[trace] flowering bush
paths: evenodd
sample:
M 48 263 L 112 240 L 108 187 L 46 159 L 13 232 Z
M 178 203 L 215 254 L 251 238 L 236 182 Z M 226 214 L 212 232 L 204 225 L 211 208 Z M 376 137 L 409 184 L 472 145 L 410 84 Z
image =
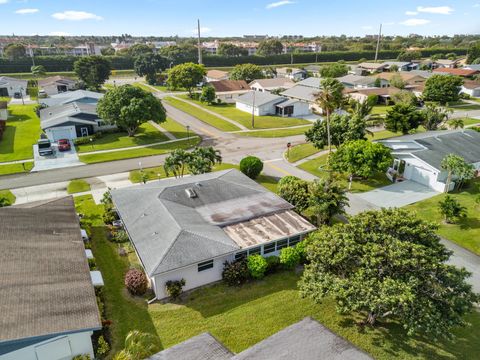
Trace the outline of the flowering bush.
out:
M 136 295 L 140 296 L 145 294 L 148 286 L 148 281 L 146 276 L 142 270 L 136 269 L 130 269 L 125 276 L 125 285 L 128 290 L 132 295 Z

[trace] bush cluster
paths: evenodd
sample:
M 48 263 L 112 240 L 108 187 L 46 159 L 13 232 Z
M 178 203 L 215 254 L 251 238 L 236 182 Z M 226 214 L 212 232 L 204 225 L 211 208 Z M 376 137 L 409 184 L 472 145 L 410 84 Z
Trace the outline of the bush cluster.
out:
M 225 282 L 230 286 L 236 286 L 240 285 L 244 283 L 248 280 L 249 276 L 249 268 L 248 270 L 246 259 L 241 259 L 236 261 L 231 262 L 225 261 L 222 273 L 222 277 Z
M 280 260 L 278 256 L 270 256 L 266 257 L 267 268 L 266 269 L 266 274 L 271 274 L 277 271 L 280 267 Z
M 260 174 L 263 169 L 263 162 L 258 157 L 252 156 L 247 156 L 240 161 L 240 171 L 247 176 L 252 179 L 256 179 Z
M 267 269 L 267 262 L 265 258 L 263 256 L 259 255 L 252 255 L 247 258 L 247 264 L 249 272 L 252 278 L 256 279 L 260 279 L 264 277 Z
M 147 290 L 148 285 L 148 281 L 146 276 L 142 270 L 136 269 L 130 269 L 125 276 L 125 285 L 130 294 L 140 296 L 145 294 Z
M 119 243 L 124 243 L 129 241 L 129 239 L 128 235 L 125 230 L 120 230 L 116 231 L 113 231 L 111 240 L 114 242 Z
M 297 251 L 296 247 L 289 247 L 281 249 L 280 256 L 279 255 L 280 261 L 280 262 L 284 268 L 288 269 L 292 269 L 297 265 L 299 264 L 300 260 L 300 255 L 299 251 Z
M 182 278 L 181 280 L 170 280 L 165 283 L 167 293 L 170 297 L 170 298 L 174 300 L 178 298 L 181 294 L 186 283 L 185 279 Z

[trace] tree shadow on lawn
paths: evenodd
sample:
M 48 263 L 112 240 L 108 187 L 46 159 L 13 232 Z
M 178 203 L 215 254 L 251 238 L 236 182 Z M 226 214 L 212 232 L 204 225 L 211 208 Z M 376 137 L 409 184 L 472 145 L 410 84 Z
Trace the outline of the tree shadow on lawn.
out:
M 30 116 L 25 114 L 15 114 L 14 110 L 13 112 L 10 112 L 10 115 L 7 121 L 7 125 L 9 123 L 21 122 L 34 119 Z
M 468 218 L 461 219 L 458 223 L 459 226 L 461 230 L 479 229 L 480 227 L 480 219 L 472 217 L 466 217 Z
M 14 150 L 14 142 L 16 130 L 16 127 L 7 125 L 3 134 L 3 136 L 0 140 L 0 154 L 13 154 Z

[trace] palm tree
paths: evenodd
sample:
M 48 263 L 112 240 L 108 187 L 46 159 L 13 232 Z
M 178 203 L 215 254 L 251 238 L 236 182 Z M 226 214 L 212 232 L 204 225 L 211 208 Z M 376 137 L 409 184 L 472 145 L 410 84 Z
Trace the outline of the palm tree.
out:
M 198 147 L 191 152 L 191 156 L 190 160 L 188 164 L 190 172 L 194 175 L 206 173 L 212 171 L 213 166 L 217 164 L 221 164 L 222 158 L 219 150 L 217 150 L 212 147 Z
M 185 172 L 185 168 L 191 159 L 191 154 L 182 149 L 175 149 L 165 160 L 164 167 L 167 177 L 171 173 L 173 173 L 175 177 L 183 177 Z
M 331 146 L 330 123 L 330 115 L 338 108 L 342 105 L 343 100 L 343 96 L 342 92 L 345 87 L 336 79 L 330 78 L 326 78 L 321 81 L 321 86 L 322 90 L 317 94 L 315 100 L 318 105 L 326 115 L 327 125 L 327 133 L 329 153 L 331 153 Z
M 141 360 L 146 358 L 158 351 L 158 346 L 156 345 L 157 339 L 152 334 L 146 333 L 141 332 L 137 330 L 133 330 L 128 333 L 125 339 L 125 344 L 124 349 L 115 355 L 113 359 L 116 360 Z
M 464 120 L 460 118 L 456 118 L 451 120 L 447 123 L 454 129 L 459 129 L 459 128 L 463 129 L 464 127 Z

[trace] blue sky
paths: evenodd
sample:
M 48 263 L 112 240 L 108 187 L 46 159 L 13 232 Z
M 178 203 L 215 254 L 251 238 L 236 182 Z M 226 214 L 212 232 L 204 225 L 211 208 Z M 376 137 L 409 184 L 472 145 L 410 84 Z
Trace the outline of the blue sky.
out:
M 259 34 L 278 35 L 299 34 L 307 36 L 318 35 L 360 35 L 376 33 L 380 22 L 384 23 L 384 34 L 390 35 L 415 33 L 428 35 L 443 34 L 449 35 L 462 33 L 475 34 L 480 33 L 480 0 L 469 0 L 445 1 L 439 0 L 419 1 L 401 0 L 403 1 L 375 0 L 362 1 L 354 0 L 244 0 L 240 1 L 214 0 L 55 0 L 0 0 L 0 34 L 30 35 L 34 34 L 69 35 L 116 35 L 121 34 L 166 36 L 170 35 L 191 36 L 196 26 L 196 19 L 200 17 L 204 36 L 228 36 L 248 34 Z

